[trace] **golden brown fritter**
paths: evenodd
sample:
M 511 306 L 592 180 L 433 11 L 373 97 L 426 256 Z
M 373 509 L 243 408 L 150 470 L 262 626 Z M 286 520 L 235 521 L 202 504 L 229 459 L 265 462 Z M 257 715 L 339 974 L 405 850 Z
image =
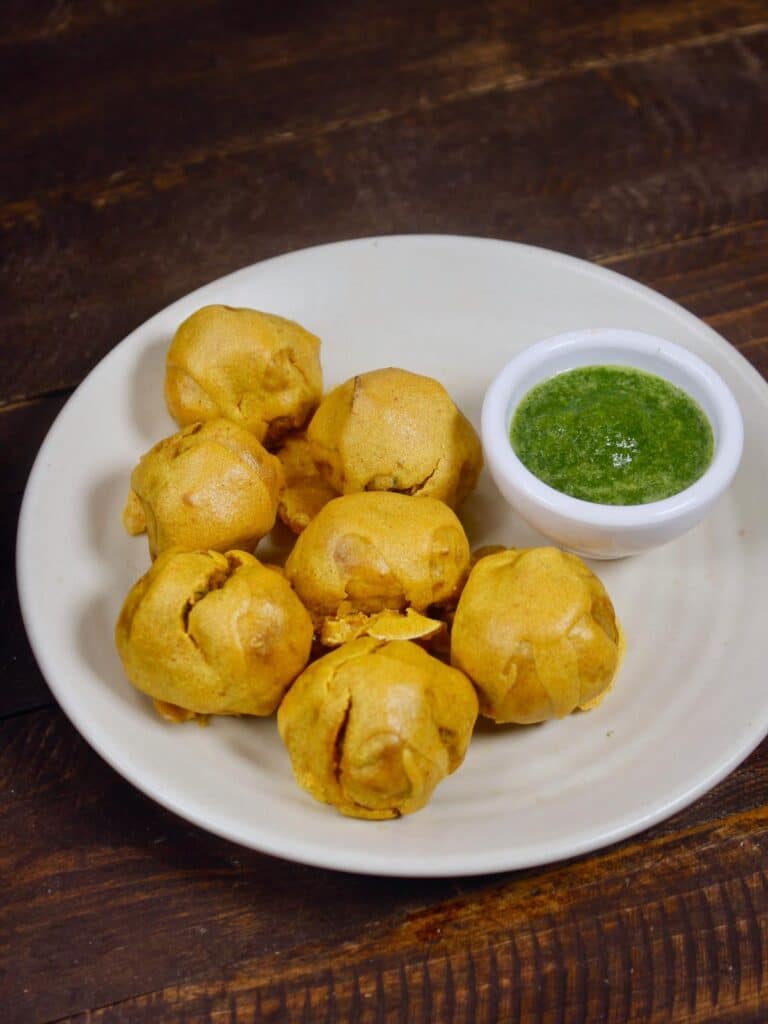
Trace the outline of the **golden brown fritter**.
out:
M 451 662 L 465 672 L 479 691 L 481 713 L 499 722 L 533 723 L 563 716 L 597 702 L 612 684 L 620 662 L 621 640 L 613 606 L 601 582 L 578 557 L 552 547 L 507 550 L 481 558 L 472 569 L 455 613 L 451 636 Z
M 276 454 L 282 465 L 285 479 L 285 485 L 278 504 L 278 516 L 295 534 L 300 533 L 328 501 L 339 495 L 325 480 L 312 460 L 305 432 L 301 432 L 287 436 Z
M 428 655 L 423 649 L 408 641 L 383 642 L 366 637 L 347 644 L 317 660 L 302 673 L 286 695 L 278 711 L 278 728 L 290 755 L 296 781 L 316 799 L 333 805 L 344 815 L 372 819 L 394 818 L 421 809 L 428 801 L 437 784 L 462 764 L 478 711 L 476 692 L 464 674 Z
M 212 549 L 223 551 L 232 548 L 252 549 L 274 526 L 279 494 L 283 484 L 283 473 L 279 460 L 268 452 L 250 432 L 228 420 L 218 419 L 190 426 L 158 443 L 143 456 L 131 476 L 131 489 L 123 520 L 130 533 L 140 532 L 141 518 L 137 511 L 138 505 L 146 523 L 150 552 L 153 557 L 172 546 L 189 550 Z
M 347 494 L 362 491 L 394 491 L 405 494 L 432 496 L 455 508 L 475 487 L 483 462 L 480 441 L 473 427 L 456 406 L 443 386 L 434 379 L 397 368 L 387 368 L 358 375 L 327 394 L 311 421 L 308 430 L 311 454 L 327 482 L 339 493 Z
M 319 358 L 320 340 L 295 322 L 270 314 L 245 308 L 211 305 L 199 309 L 180 325 L 168 351 L 166 363 L 165 394 L 168 409 L 180 426 L 224 416 L 244 427 L 267 444 L 275 443 L 286 432 L 302 427 L 319 403 L 322 393 L 322 373 Z
M 446 504 L 431 498 L 414 498 L 388 492 L 362 492 L 330 500 L 300 535 L 285 565 L 286 575 L 311 614 L 318 630 L 328 643 L 349 637 L 337 620 L 349 620 L 356 626 L 386 610 L 424 613 L 434 605 L 446 606 L 456 602 L 469 568 L 469 545 L 460 521 Z M 333 641 L 331 634 L 337 630 L 342 634 Z
M 141 691 L 154 699 L 164 717 L 180 720 L 196 715 L 219 714 L 271 715 L 287 688 L 307 663 L 313 636 L 310 617 L 283 577 L 244 551 L 198 552 L 168 551 L 161 555 L 128 594 L 116 625 L 116 644 L 128 679 Z

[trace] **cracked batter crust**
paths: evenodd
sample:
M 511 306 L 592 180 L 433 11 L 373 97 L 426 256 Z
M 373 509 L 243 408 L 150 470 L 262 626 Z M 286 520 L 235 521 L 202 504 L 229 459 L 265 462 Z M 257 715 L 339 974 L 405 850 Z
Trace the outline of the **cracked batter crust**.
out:
M 271 715 L 293 679 L 304 669 L 309 657 L 313 632 L 310 617 L 284 578 L 246 552 L 170 551 L 161 554 L 128 594 L 116 626 L 116 645 L 129 681 L 153 699 L 160 715 L 176 721 L 207 714 Z
M 426 495 L 442 500 L 452 507 L 458 506 L 475 486 L 482 466 L 481 444 L 474 428 L 456 406 L 443 386 L 434 379 L 397 368 L 385 368 L 358 375 L 328 393 L 310 422 L 308 436 L 312 458 L 327 483 L 339 493 L 347 494 L 362 491 L 391 491 L 405 495 Z
M 334 805 L 344 815 L 372 819 L 394 818 L 418 810 L 428 802 L 437 784 L 461 765 L 477 718 L 478 705 L 474 689 L 463 673 L 440 662 L 409 641 L 385 642 L 368 637 L 348 643 L 311 664 L 299 677 L 282 702 L 278 714 L 278 728 L 288 750 L 297 782 L 318 800 Z
M 426 612 L 436 606 L 443 608 L 455 605 L 469 568 L 469 545 L 460 521 L 446 504 L 431 498 L 416 498 L 388 492 L 364 492 L 336 498 L 324 506 L 299 537 L 285 565 L 286 575 L 313 618 L 318 632 L 327 641 L 337 634 L 339 639 L 349 639 L 341 624 L 348 621 L 351 633 L 369 632 L 364 621 L 385 611 L 405 614 L 409 609 L 421 617 L 403 626 L 417 629 L 411 636 L 425 636 L 441 628 L 439 621 L 433 628 L 425 628 Z
M 165 395 L 169 411 L 180 426 L 223 416 L 245 428 L 269 445 L 276 444 L 285 433 L 303 427 L 320 401 L 322 393 L 322 375 L 319 358 L 320 340 L 295 322 L 253 309 L 212 305 L 201 308 L 180 325 L 169 349 L 166 362 Z

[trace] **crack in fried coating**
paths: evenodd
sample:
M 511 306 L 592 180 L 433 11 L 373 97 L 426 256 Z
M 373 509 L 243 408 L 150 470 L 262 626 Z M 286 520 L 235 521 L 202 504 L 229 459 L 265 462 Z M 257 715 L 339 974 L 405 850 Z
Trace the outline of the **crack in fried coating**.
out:
M 483 463 L 480 441 L 473 427 L 456 406 L 443 386 L 435 379 L 396 368 L 386 368 L 359 374 L 325 395 L 307 430 L 312 457 L 320 473 L 331 487 L 343 494 L 365 491 L 391 491 L 405 495 L 423 495 L 439 499 L 456 508 L 475 486 Z
M 369 615 L 350 612 L 347 616 L 325 618 L 322 623 L 320 641 L 326 647 L 336 647 L 364 635 L 381 640 L 409 640 L 432 641 L 438 634 L 446 632 L 447 627 L 444 621 L 427 617 L 416 612 L 411 608 L 407 608 L 404 613 L 388 610 Z
M 194 716 L 213 714 L 269 715 L 274 711 L 288 686 L 308 662 L 314 630 L 309 615 L 284 578 L 246 552 L 185 551 L 173 550 L 162 553 L 127 595 L 115 629 L 116 645 L 128 678 L 138 690 L 153 698 L 158 712 L 170 720 L 181 721 Z
M 269 445 L 277 443 L 285 433 L 303 427 L 319 403 L 322 395 L 322 374 L 319 357 L 320 340 L 294 321 L 252 309 L 210 305 L 200 308 L 180 325 L 169 348 L 166 359 L 165 398 L 170 413 L 180 426 L 221 417 L 232 420 Z
M 414 629 L 414 635 L 437 634 L 439 626 L 427 625 L 427 620 L 437 620 L 432 606 L 447 608 L 456 603 L 469 568 L 469 545 L 461 523 L 448 505 L 431 498 L 409 497 L 389 492 L 363 492 L 339 497 L 327 503 L 298 538 L 285 564 L 286 576 L 312 616 L 319 635 L 332 642 L 376 629 L 377 623 L 365 621 L 386 611 L 403 614 L 410 610 L 422 617 L 398 626 L 391 620 L 377 620 L 381 629 Z
M 400 640 L 387 642 L 368 637 L 354 640 L 312 663 L 299 677 L 284 698 L 278 712 L 278 729 L 289 753 L 297 783 L 318 800 L 334 805 L 343 815 L 371 819 L 393 818 L 419 810 L 427 803 L 438 783 L 458 768 L 463 761 L 478 712 L 477 696 L 466 675 L 434 658 L 412 642 Z

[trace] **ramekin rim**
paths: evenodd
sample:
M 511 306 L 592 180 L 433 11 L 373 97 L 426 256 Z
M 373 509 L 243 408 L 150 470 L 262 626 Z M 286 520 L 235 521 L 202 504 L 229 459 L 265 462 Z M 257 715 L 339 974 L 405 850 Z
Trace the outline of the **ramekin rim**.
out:
M 531 501 L 549 511 L 577 523 L 621 531 L 670 522 L 712 502 L 728 487 L 738 467 L 743 447 L 743 421 L 736 399 L 719 374 L 695 353 L 668 339 L 631 329 L 603 327 L 568 331 L 534 342 L 511 358 L 494 376 L 485 393 L 481 416 L 481 434 L 487 460 L 496 472 L 506 477 Z M 551 357 L 611 346 L 627 353 L 637 352 L 663 363 L 674 363 L 682 373 L 696 379 L 707 394 L 718 415 L 718 437 L 712 461 L 699 479 L 675 495 L 654 502 L 632 505 L 612 505 L 587 501 L 564 494 L 543 482 L 524 465 L 513 450 L 508 436 L 512 410 L 508 411 L 509 397 L 518 378 Z M 602 365 L 612 365 L 606 359 Z

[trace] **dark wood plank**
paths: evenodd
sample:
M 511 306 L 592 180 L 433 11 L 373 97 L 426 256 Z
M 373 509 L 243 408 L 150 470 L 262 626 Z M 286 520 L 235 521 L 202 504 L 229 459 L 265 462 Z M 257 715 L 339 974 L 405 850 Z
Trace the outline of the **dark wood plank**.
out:
M 662 0 L 648 0 L 630 5 L 598 0 L 565 8 L 556 0 L 530 5 L 491 0 L 469 7 L 460 0 L 424 0 L 416 6 L 403 0 L 366 0 L 352 4 L 305 2 L 297 3 L 158 4 L 122 3 L 98 16 L 93 4 L 52 6 L 36 32 L 16 26 L 2 52 L 0 83 L 14 87 L 8 114 L 13 153 L 0 170 L 0 191 L 9 200 L 25 200 L 32 193 L 75 186 L 119 173 L 123 187 L 149 170 L 157 175 L 232 152 L 256 149 L 287 136 L 306 136 L 335 124 L 381 120 L 423 105 L 434 106 L 449 98 L 496 89 L 677 44 L 747 29 L 766 20 L 761 0 L 687 0 L 671 7 Z
M 190 288 L 249 262 L 315 242 L 388 231 L 455 231 L 521 239 L 587 256 L 656 287 L 709 320 L 768 378 L 768 27 L 764 0 L 659 0 L 465 4 L 461 0 L 247 3 L 242 0 L 34 0 L 0 5 L 0 104 L 9 141 L 0 170 L 1 286 L 5 300 L 0 307 L 0 548 L 10 568 L 20 495 L 35 451 L 68 390 L 132 327 Z M 20 714 L 50 699 L 23 637 L 11 572 L 0 582 L 0 671 L 0 1019 L 4 1021 L 335 1021 L 768 1021 L 768 742 L 703 800 L 641 837 L 585 858 L 511 875 L 427 882 L 357 877 L 300 867 L 236 847 L 187 825 L 141 796 L 100 761 L 54 707 Z M 1 403 L 48 393 L 41 402 Z
M 0 999 L 7 1024 L 35 1022 L 106 1006 L 84 1018 L 92 1021 L 315 1020 L 333 1019 L 488 1020 L 581 1020 L 699 1021 L 741 1019 L 765 1006 L 763 958 L 768 938 L 768 887 L 764 872 L 768 846 L 768 815 L 763 802 L 768 781 L 768 745 L 764 745 L 736 772 L 689 810 L 641 837 L 597 854 L 539 870 L 474 879 L 423 881 L 358 877 L 297 866 L 227 844 L 172 817 L 135 792 L 93 754 L 58 712 L 45 711 L 0 723 L 0 871 L 10 884 L 0 909 L 3 939 Z
M 768 379 L 768 218 L 753 223 L 716 231 L 706 237 L 671 243 L 641 252 L 615 255 L 601 260 L 603 264 L 646 283 L 693 311 L 728 339 Z
M 13 570 L 17 521 L 24 487 L 37 451 L 48 429 L 64 403 L 65 395 L 4 409 L 0 408 L 0 564 L 7 567 L 0 583 L 0 622 L 4 623 L 0 635 L 0 717 L 47 704 L 53 699 L 34 661 L 22 624 Z
M 183 17 L 191 17 L 218 0 L 165 0 L 161 5 L 149 0 L 87 0 L 5 0 L 0 7 L 0 44 L 9 47 L 24 43 L 63 39 L 91 30 L 137 23 L 149 26 L 160 16 L 167 16 L 172 9 Z
M 490 93 L 411 112 L 379 123 L 340 127 L 310 140 L 298 139 L 185 167 L 176 177 L 131 179 L 83 196 L 59 197 L 51 207 L 14 213 L 5 229 L 6 260 L 0 280 L 14 296 L 14 306 L 0 320 L 0 399 L 74 385 L 113 344 L 146 317 L 191 288 L 250 262 L 304 245 L 353 236 L 401 231 L 444 231 L 514 238 L 591 257 L 654 245 L 763 217 L 768 194 L 768 134 L 754 128 L 768 122 L 768 78 L 755 70 L 768 59 L 768 29 L 751 37 L 661 52 L 656 59 L 563 75 L 523 90 Z

